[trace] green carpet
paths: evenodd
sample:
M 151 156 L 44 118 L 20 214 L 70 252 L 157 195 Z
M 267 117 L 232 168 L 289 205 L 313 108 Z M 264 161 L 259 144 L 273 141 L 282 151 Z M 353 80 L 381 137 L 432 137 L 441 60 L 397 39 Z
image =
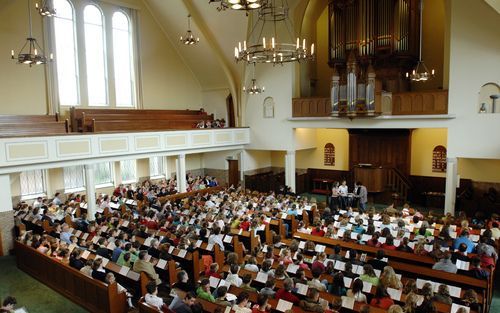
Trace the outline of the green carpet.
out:
M 3 300 L 8 295 L 16 297 L 18 303 L 17 307 L 25 307 L 29 313 L 57 313 L 61 312 L 84 313 L 89 312 L 51 289 L 17 268 L 16 265 L 15 257 L 11 256 L 0 257 L 0 298 Z

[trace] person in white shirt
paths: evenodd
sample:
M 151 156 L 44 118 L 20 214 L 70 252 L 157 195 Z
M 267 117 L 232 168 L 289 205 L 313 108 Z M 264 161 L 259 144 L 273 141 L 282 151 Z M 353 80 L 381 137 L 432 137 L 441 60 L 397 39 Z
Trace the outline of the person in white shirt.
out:
M 342 209 L 346 209 L 346 205 L 348 192 L 348 187 L 345 180 L 343 180 L 341 185 L 338 188 L 339 197 L 340 203 Z
M 43 203 L 42 197 L 38 197 L 33 203 L 33 208 L 40 208 Z
M 364 284 L 362 280 L 358 278 L 356 278 L 353 283 L 352 288 L 347 291 L 347 297 L 349 297 L 354 298 L 355 302 L 367 303 L 367 299 L 365 294 L 362 292 Z
M 52 203 L 58 206 L 59 206 L 63 203 L 62 202 L 59 198 L 60 193 L 58 192 L 54 194 L 56 195 L 55 196 L 53 200 L 52 199 Z
M 238 276 L 239 268 L 240 267 L 236 264 L 232 264 L 230 267 L 230 274 L 229 272 L 226 278 L 226 281 L 231 284 L 237 286 L 235 287 L 240 287 L 242 283 L 242 279 Z
M 257 263 L 256 258 L 252 256 L 252 257 L 249 258 L 246 265 L 245 265 L 244 269 L 253 272 L 259 272 L 259 267 L 255 264 Z
M 215 227 L 212 234 L 210 235 L 208 240 L 208 244 L 211 244 L 215 246 L 215 244 L 219 245 L 221 251 L 225 251 L 223 242 L 219 237 L 220 232 L 220 228 L 219 227 Z
M 145 302 L 150 305 L 155 307 L 159 310 L 161 311 L 163 306 L 164 306 L 164 302 L 163 299 L 157 296 L 157 291 L 158 293 L 157 286 L 155 282 L 156 281 L 150 281 L 146 286 L 147 293 L 144 297 Z

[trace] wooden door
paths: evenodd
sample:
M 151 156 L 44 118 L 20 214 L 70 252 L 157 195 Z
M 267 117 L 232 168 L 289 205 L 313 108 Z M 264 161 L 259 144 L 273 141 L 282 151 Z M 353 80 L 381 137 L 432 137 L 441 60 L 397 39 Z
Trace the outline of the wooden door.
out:
M 234 185 L 235 187 L 238 185 L 239 181 L 239 177 L 238 160 L 234 160 L 228 159 L 228 184 L 229 186 Z

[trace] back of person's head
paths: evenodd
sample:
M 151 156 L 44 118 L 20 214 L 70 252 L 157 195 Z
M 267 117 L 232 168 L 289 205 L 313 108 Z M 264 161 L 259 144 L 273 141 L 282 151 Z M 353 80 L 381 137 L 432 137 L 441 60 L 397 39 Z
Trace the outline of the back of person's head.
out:
M 267 288 L 272 288 L 270 289 L 274 288 L 275 284 L 275 282 L 274 278 L 270 277 L 269 276 L 265 284 L 266 289 Z
M 2 304 L 3 307 L 6 307 L 10 305 L 11 306 L 13 306 L 17 304 L 17 302 L 16 298 L 11 296 L 7 296 L 4 300 Z
M 403 289 L 403 293 L 406 294 L 414 293 L 417 292 L 418 288 L 417 289 L 416 281 L 413 279 L 408 279 L 405 284 Z
M 385 286 L 382 285 L 384 284 L 379 284 L 376 289 L 375 296 L 376 299 L 379 299 L 384 298 L 389 296 L 387 292 L 387 290 Z
M 332 302 L 332 309 L 336 311 L 340 311 L 342 307 L 342 301 L 340 297 L 339 298 L 335 298 Z
M 156 285 L 155 281 L 150 281 L 146 286 L 146 290 L 148 294 L 153 294 L 155 293 L 157 289 L 157 285 Z
M 320 268 L 316 267 L 312 269 L 312 274 L 313 278 L 317 278 L 316 279 L 320 277 L 322 273 L 322 270 Z
M 458 249 L 461 253 L 465 253 L 467 250 L 467 245 L 465 243 L 461 243 L 458 248 Z
M 210 284 L 210 280 L 206 278 L 204 279 L 202 279 L 200 283 L 201 288 L 202 287 L 205 287 Z
M 245 291 L 242 292 L 237 296 L 236 303 L 239 304 L 249 299 L 249 293 Z
M 385 257 L 385 253 L 384 250 L 380 249 L 379 249 L 376 254 L 376 258 L 380 260 L 384 258 Z
M 239 270 L 239 266 L 238 265 L 233 263 L 232 265 L 231 263 L 230 270 L 231 274 L 237 274 Z
M 314 299 L 314 300 L 319 296 L 319 292 L 318 289 L 314 288 L 309 288 L 309 290 L 308 294 L 310 299 Z
M 370 306 L 368 305 L 363 305 L 360 309 L 359 313 L 370 313 Z
M 481 261 L 479 257 L 476 256 L 472 258 L 470 262 L 471 265 L 475 267 L 480 267 L 480 263 Z
M 335 244 L 334 249 L 335 254 L 339 254 L 341 251 L 341 247 L 340 245 L 336 245 Z
M 364 274 L 365 274 L 372 277 L 376 276 L 372 265 L 368 264 L 365 264 L 363 267 Z
M 398 305 L 394 304 L 390 306 L 387 312 L 388 313 L 404 313 L 403 309 Z
M 100 259 L 94 259 L 94 261 L 92 267 L 93 270 L 98 270 L 100 267 L 102 263 L 102 258 L 98 258 Z
M 213 272 L 217 272 L 219 268 L 218 263 L 212 263 L 210 266 L 210 271 Z
M 139 259 L 141 260 L 145 260 L 146 254 L 147 256 L 147 251 L 143 250 L 139 252 Z
M 358 278 L 356 278 L 353 283 L 352 288 L 352 293 L 355 294 L 361 292 L 362 292 L 364 284 L 362 280 Z
M 219 286 L 216 291 L 217 298 L 221 298 L 225 297 L 225 296 L 227 293 L 228 288 L 225 286 Z
M 293 289 L 294 283 L 292 279 L 291 278 L 287 278 L 286 280 L 285 278 L 283 285 L 285 290 L 289 292 L 290 291 Z
M 243 283 L 248 285 L 249 284 L 251 283 L 252 279 L 252 275 L 248 273 L 246 274 L 242 277 L 242 281 Z
M 184 271 L 181 271 L 177 273 L 177 282 L 181 282 L 184 281 L 185 277 L 188 274 Z
M 437 294 L 438 293 L 440 295 L 448 297 L 450 296 L 449 291 L 449 289 L 447 285 L 445 284 L 440 284 L 438 288 Z
M 469 235 L 469 231 L 467 230 L 462 230 L 461 234 L 459 235 L 462 237 L 468 237 Z
M 264 272 L 268 272 L 271 268 L 272 264 L 270 260 L 265 260 L 262 265 L 262 268 L 261 268 Z
M 259 305 L 261 307 L 265 306 L 268 301 L 269 298 L 267 294 L 259 294 L 257 300 L 257 305 Z

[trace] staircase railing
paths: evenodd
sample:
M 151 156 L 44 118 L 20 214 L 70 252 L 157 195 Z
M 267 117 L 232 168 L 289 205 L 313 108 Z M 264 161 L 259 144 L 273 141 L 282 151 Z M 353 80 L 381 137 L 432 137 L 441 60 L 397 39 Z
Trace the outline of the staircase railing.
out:
M 401 199 L 407 200 L 408 195 L 409 191 L 412 187 L 412 184 L 408 177 L 404 174 L 397 168 L 387 168 L 387 184 L 392 187 L 393 192 L 399 194 Z

